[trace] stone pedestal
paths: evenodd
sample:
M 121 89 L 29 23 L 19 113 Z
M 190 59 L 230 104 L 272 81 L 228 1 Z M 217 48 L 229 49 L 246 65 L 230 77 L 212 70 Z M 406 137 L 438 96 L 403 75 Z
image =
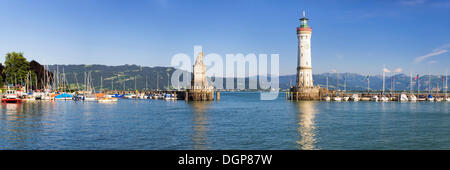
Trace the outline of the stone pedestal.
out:
M 322 95 L 322 91 L 320 87 L 318 86 L 314 87 L 304 88 L 292 88 L 290 94 L 293 96 L 289 97 L 292 100 L 320 100 Z

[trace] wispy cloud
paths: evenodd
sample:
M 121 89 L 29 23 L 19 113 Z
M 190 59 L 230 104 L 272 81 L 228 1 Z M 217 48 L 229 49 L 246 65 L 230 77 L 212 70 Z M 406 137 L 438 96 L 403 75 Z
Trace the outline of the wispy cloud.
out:
M 387 73 L 391 72 L 389 69 L 385 68 L 383 68 L 383 71 Z
M 432 60 L 427 63 L 429 64 L 434 64 L 438 62 L 436 60 Z
M 435 2 L 431 4 L 432 7 L 443 8 L 450 8 L 450 1 L 445 1 L 443 2 Z
M 425 0 L 404 0 L 400 1 L 400 4 L 410 6 L 414 6 L 423 4 L 427 1 Z
M 415 58 L 414 61 L 415 63 L 419 63 L 424 60 L 430 57 L 431 57 L 443 54 L 448 52 L 448 50 L 450 47 L 450 43 L 448 43 L 443 45 L 438 48 L 434 49 L 433 51 L 429 53 Z

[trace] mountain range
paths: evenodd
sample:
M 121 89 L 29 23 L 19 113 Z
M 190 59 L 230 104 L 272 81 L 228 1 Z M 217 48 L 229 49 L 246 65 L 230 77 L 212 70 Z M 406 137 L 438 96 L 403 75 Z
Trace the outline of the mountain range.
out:
M 167 89 L 170 76 L 176 69 L 172 67 L 152 67 L 132 65 L 108 66 L 95 64 L 96 65 L 49 65 L 48 69 L 56 75 L 57 71 L 61 78 L 64 72 L 65 78 L 72 89 L 78 87 L 82 88 L 85 80 L 85 74 L 88 75 L 90 73 L 93 86 L 97 89 L 102 87 L 105 89 L 129 90 L 140 89 Z M 354 73 L 324 73 L 320 74 L 313 74 L 314 84 L 325 88 L 327 76 L 328 78 L 328 89 L 336 89 L 336 85 L 338 84 L 339 89 L 343 90 L 345 85 L 346 90 L 363 91 L 367 91 L 367 75 L 363 75 Z M 385 77 L 385 90 L 388 91 L 392 89 L 403 91 L 409 91 L 411 86 L 411 76 L 403 74 L 398 74 Z M 422 75 L 418 78 L 420 91 L 436 90 L 437 86 L 439 91 L 443 86 L 442 76 L 432 75 Z M 288 89 L 291 85 L 295 85 L 296 75 L 284 75 L 279 77 L 279 87 L 282 89 Z M 371 90 L 382 90 L 382 75 L 372 75 L 369 77 Z M 412 90 L 417 91 L 417 86 L 413 76 Z M 226 82 L 234 78 L 228 78 L 223 81 L 225 87 Z M 245 78 L 246 86 L 248 89 L 248 78 Z M 238 80 L 234 79 L 235 83 Z

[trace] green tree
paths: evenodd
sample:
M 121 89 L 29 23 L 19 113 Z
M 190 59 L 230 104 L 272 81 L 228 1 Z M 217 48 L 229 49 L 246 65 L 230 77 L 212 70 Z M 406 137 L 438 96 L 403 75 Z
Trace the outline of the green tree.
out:
M 12 53 L 7 53 L 5 59 L 5 68 L 3 72 L 6 76 L 6 80 L 9 84 L 13 84 L 17 83 L 18 84 L 22 84 L 25 80 L 29 70 L 30 70 L 30 66 L 29 63 L 23 55 L 23 53 L 11 52 Z

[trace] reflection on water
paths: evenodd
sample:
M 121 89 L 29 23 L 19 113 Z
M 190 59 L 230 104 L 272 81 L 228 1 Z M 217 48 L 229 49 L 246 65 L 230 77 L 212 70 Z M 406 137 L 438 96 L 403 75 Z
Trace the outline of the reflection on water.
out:
M 314 121 L 316 112 L 315 108 L 316 102 L 312 101 L 300 101 L 296 103 L 298 123 L 299 127 L 298 126 L 298 131 L 301 137 L 301 138 L 298 142 L 297 140 L 298 147 L 299 149 L 306 150 L 312 150 L 317 148 L 313 145 L 316 143 L 315 134 L 316 136 L 315 131 L 316 127 Z
M 4 125 L 0 126 L 4 130 L 2 134 L 4 134 L 1 138 L 6 141 L 6 145 L 0 147 L 5 149 L 14 148 L 23 149 L 27 148 L 27 144 L 34 142 L 34 132 L 39 131 L 41 127 L 40 113 L 34 110 L 42 110 L 39 104 L 33 103 L 2 103 L 1 106 L 2 113 L 0 116 L 0 120 L 7 120 Z
M 192 139 L 194 143 L 194 149 L 199 150 L 209 149 L 206 134 L 208 131 L 208 112 L 207 112 L 209 104 L 211 104 L 211 102 L 189 102 L 190 106 L 192 106 L 194 112 L 193 117 L 193 129 L 194 133 Z

